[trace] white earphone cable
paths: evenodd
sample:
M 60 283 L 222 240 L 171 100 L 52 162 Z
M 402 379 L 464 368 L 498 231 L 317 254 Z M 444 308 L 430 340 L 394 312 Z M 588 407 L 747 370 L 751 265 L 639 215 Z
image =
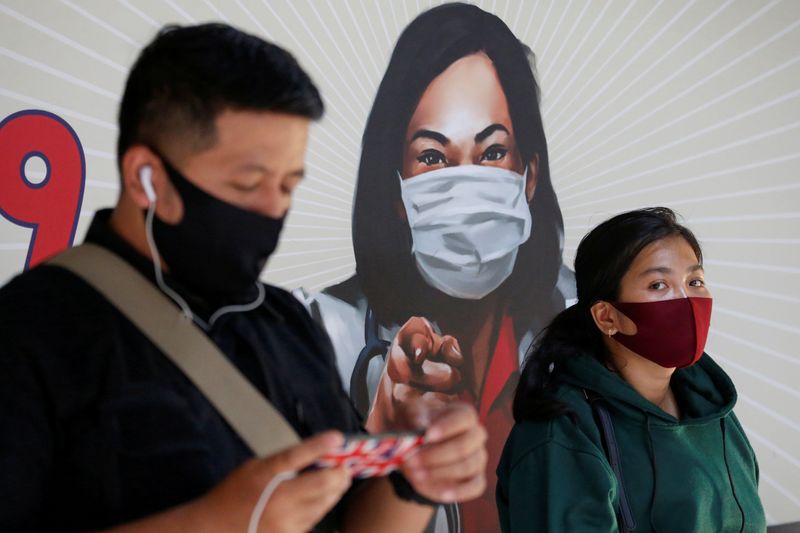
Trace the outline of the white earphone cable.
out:
M 290 471 L 280 473 L 275 476 L 266 484 L 251 514 L 247 532 L 250 533 L 257 533 L 260 521 L 267 503 L 280 483 L 295 478 L 298 472 Z

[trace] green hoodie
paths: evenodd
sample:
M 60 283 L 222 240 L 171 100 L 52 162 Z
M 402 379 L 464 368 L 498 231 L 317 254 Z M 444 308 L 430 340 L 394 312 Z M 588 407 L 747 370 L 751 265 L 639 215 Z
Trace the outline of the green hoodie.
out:
M 623 482 L 636 525 L 635 532 L 765 532 L 765 515 L 757 492 L 758 467 L 753 450 L 732 410 L 737 396 L 732 381 L 707 354 L 694 366 L 674 372 L 671 384 L 683 417 L 679 421 L 642 397 L 629 384 L 588 355 L 576 357 L 559 365 L 555 397 L 569 406 L 576 417 L 562 416 L 546 421 L 517 423 L 511 432 L 498 467 L 497 503 L 503 532 L 571 531 L 617 531 L 618 483 L 604 452 L 599 428 L 583 390 L 593 391 L 607 400 L 618 444 Z

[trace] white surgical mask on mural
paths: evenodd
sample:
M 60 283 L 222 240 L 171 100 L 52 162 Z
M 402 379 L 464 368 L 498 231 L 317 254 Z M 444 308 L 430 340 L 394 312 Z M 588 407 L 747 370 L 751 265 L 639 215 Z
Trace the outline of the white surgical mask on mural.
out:
M 522 175 L 503 168 L 474 165 L 463 165 L 434 170 L 400 181 L 402 199 L 407 215 L 413 241 L 412 250 L 418 270 L 428 284 L 451 296 L 466 299 L 480 299 L 493 291 L 507 279 L 513 270 L 519 246 L 530 237 L 532 222 L 526 195 L 526 172 Z

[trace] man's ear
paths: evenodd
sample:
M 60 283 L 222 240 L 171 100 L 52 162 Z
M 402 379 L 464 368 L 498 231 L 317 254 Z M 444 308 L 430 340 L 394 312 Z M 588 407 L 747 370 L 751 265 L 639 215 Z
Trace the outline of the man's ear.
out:
M 170 182 L 161 160 L 154 152 L 144 145 L 134 145 L 127 149 L 123 156 L 121 167 L 123 189 L 122 193 L 128 196 L 138 208 L 144 210 L 148 208 L 150 200 L 142 182 L 142 176 L 145 172 L 149 173 L 153 191 L 156 199 L 156 212 L 161 219 L 169 223 L 178 223 L 182 217 L 183 208 L 180 198 Z M 146 166 L 150 168 L 149 172 L 145 171 Z
M 532 201 L 538 180 L 539 170 L 539 155 L 537 153 L 528 163 L 528 168 L 526 180 L 526 186 L 525 190 L 528 203 Z
M 595 324 L 603 335 L 611 336 L 620 331 L 620 319 L 619 312 L 609 302 L 603 301 L 599 301 L 590 307 L 591 314 Z

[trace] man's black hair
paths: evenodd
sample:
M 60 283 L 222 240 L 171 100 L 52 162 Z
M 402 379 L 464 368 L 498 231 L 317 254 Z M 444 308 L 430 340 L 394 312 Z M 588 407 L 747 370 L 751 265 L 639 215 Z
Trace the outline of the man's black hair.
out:
M 190 150 L 209 148 L 215 141 L 214 120 L 225 109 L 283 112 L 316 120 L 322 116 L 324 108 L 319 92 L 308 75 L 287 51 L 260 38 L 224 24 L 210 23 L 185 27 L 174 25 L 164 27 L 138 57 L 129 75 L 119 112 L 118 164 L 129 147 L 139 143 L 161 148 L 177 141 L 188 144 Z

